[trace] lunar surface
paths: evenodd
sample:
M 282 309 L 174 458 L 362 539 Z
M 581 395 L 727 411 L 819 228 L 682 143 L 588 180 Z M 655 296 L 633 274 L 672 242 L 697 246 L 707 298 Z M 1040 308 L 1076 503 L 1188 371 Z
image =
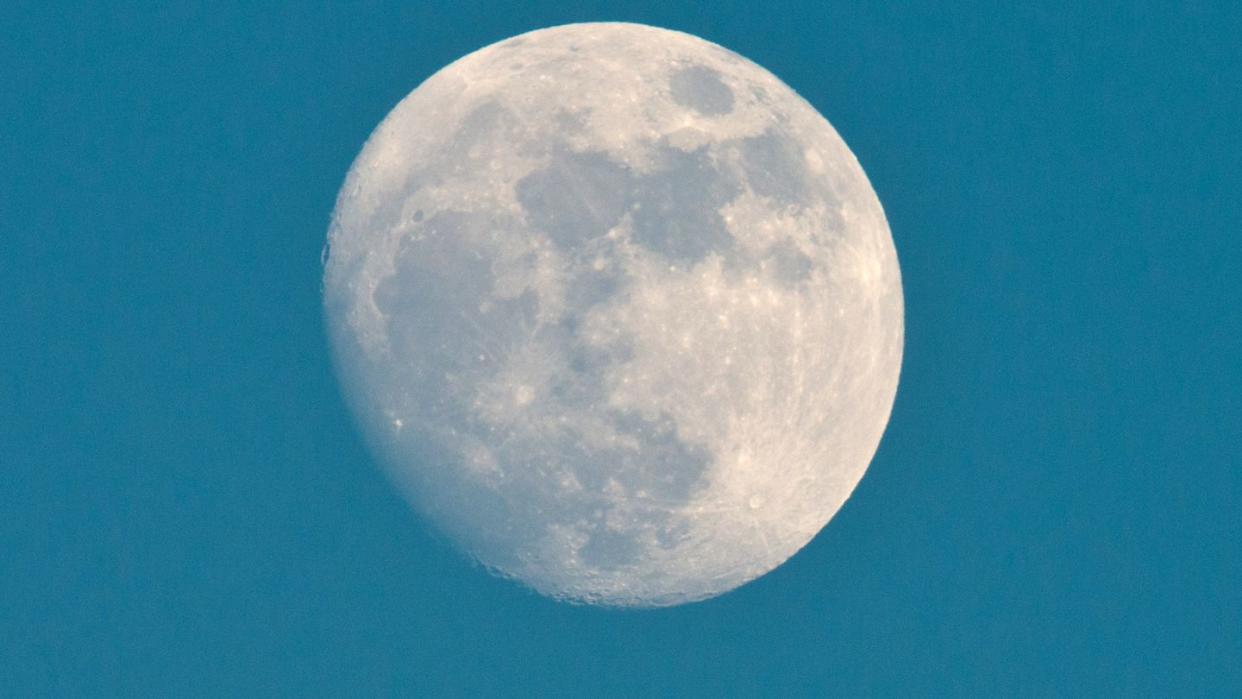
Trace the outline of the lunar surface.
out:
M 726 49 L 685 34 L 633 24 L 578 24 L 532 32 L 481 49 L 440 70 L 396 106 L 366 142 L 339 194 L 325 252 L 325 311 L 343 389 L 378 457 L 416 508 L 487 568 L 556 598 L 615 606 L 667 606 L 717 595 L 771 571 L 804 546 L 840 508 L 865 472 L 888 420 L 898 381 L 903 341 L 903 302 L 897 257 L 881 206 L 857 160 L 825 118 L 772 74 Z

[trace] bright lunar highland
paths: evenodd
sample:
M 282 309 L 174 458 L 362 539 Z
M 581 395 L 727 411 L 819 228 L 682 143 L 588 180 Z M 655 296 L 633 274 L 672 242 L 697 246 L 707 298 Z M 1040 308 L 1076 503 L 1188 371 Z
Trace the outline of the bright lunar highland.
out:
M 396 106 L 372 134 L 345 179 L 329 231 L 324 284 L 326 315 L 345 394 L 389 473 L 414 506 L 486 567 L 557 598 L 615 606 L 669 606 L 720 594 L 774 569 L 805 545 L 841 507 L 867 469 L 889 418 L 903 353 L 903 301 L 897 256 L 881 205 L 853 154 L 823 116 L 772 74 L 724 48 L 686 34 L 634 24 L 580 24 L 535 31 L 483 48 L 441 69 Z

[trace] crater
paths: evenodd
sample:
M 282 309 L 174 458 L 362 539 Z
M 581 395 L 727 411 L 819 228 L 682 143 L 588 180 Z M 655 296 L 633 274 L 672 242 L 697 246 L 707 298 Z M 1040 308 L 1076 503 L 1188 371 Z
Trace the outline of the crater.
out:
M 731 89 L 722 81 L 718 72 L 702 65 L 692 65 L 675 71 L 670 77 L 669 84 L 672 99 L 678 104 L 705 115 L 716 116 L 726 114 L 732 111 L 734 104 L 734 96 Z

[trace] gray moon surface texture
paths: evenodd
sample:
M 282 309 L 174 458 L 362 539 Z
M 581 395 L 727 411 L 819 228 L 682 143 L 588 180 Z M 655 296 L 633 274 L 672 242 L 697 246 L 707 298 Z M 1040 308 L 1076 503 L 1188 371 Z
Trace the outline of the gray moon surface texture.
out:
M 324 303 L 342 389 L 377 456 L 414 507 L 487 568 L 556 598 L 612 606 L 664 606 L 712 597 L 771 571 L 808 543 L 841 507 L 866 471 L 888 421 L 898 382 L 903 342 L 903 300 L 897 256 L 881 205 L 853 154 L 822 115 L 772 74 L 724 48 L 683 33 L 630 23 L 574 24 L 532 32 L 481 49 L 440 70 L 401 101 L 374 131 L 354 163 L 339 194 L 325 250 Z

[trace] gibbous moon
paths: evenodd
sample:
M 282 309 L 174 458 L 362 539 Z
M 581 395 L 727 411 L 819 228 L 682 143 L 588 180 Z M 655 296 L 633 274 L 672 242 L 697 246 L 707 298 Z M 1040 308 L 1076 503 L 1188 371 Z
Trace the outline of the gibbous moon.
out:
M 804 546 L 837 512 L 867 470 L 890 415 L 903 352 L 903 301 L 897 255 L 880 203 L 853 154 L 826 120 L 779 79 L 735 53 L 687 34 L 633 24 L 575 24 L 532 32 L 478 50 L 437 72 L 396 106 L 365 143 L 339 194 L 328 239 L 324 286 L 326 315 L 343 389 L 379 458 L 416 508 L 487 568 L 556 598 L 614 606 L 662 606 L 709 598 L 769 572 Z

